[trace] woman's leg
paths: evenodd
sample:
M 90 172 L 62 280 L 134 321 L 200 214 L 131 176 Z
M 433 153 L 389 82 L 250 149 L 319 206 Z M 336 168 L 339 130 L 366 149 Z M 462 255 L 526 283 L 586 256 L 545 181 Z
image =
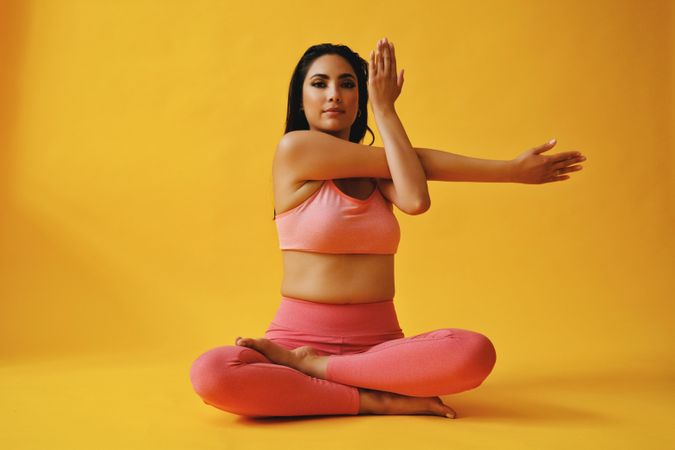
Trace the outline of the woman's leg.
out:
M 190 372 L 190 378 L 194 389 L 204 402 L 217 408 L 240 415 L 249 416 L 294 416 L 298 415 L 359 414 L 359 393 L 357 388 L 309 376 L 293 368 L 273 363 L 261 353 L 253 349 L 240 346 L 222 346 L 211 349 L 200 356 L 193 362 Z
M 409 337 L 395 339 L 380 343 L 361 353 L 336 355 L 329 355 L 326 370 L 326 379 L 337 383 L 370 389 L 392 392 L 405 395 L 422 397 L 446 395 L 471 389 L 479 386 L 492 370 L 496 360 L 496 353 L 493 344 L 486 336 L 473 331 L 456 328 L 444 328 Z

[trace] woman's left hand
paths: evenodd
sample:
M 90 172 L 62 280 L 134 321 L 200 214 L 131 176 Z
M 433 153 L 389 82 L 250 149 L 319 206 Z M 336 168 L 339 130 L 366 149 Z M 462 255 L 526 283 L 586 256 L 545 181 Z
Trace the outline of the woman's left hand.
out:
M 572 151 L 561 153 L 554 155 L 542 155 L 540 154 L 551 149 L 556 143 L 555 139 L 544 144 L 528 150 L 524 152 L 511 161 L 511 181 L 514 182 L 530 184 L 539 184 L 558 181 L 563 181 L 571 177 L 563 174 L 576 171 L 583 169 L 581 165 L 575 164 L 587 160 L 580 152 Z

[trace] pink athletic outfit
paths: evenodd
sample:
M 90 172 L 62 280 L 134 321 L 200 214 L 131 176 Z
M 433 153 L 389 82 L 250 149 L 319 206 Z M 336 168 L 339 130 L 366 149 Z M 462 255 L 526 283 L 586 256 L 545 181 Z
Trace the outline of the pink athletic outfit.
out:
M 279 307 L 264 336 L 288 350 L 309 344 L 322 355 L 329 356 L 325 380 L 310 376 L 290 367 L 276 364 L 255 349 L 234 345 L 219 346 L 205 352 L 193 362 L 190 373 L 193 388 L 206 404 L 235 414 L 254 417 L 339 414 L 359 414 L 359 387 L 414 396 L 431 397 L 461 392 L 479 386 L 491 372 L 496 362 L 496 353 L 492 342 L 483 334 L 461 328 L 442 328 L 406 338 L 398 321 L 393 299 L 362 303 L 329 304 L 282 296 Z M 358 253 L 395 254 L 401 233 L 390 201 L 384 198 L 377 187 L 367 199 L 359 199 L 346 195 L 330 180 L 326 180 L 319 189 L 299 206 L 275 216 L 281 249 L 331 253 Z
M 399 224 L 393 212 L 393 206 L 381 193 L 377 186 L 367 199 L 358 199 L 347 195 L 336 186 L 333 180 L 329 179 L 322 183 L 321 187 L 302 203 L 294 208 L 276 215 L 275 219 L 281 250 L 298 250 L 323 253 L 395 254 L 400 240 L 400 231 Z

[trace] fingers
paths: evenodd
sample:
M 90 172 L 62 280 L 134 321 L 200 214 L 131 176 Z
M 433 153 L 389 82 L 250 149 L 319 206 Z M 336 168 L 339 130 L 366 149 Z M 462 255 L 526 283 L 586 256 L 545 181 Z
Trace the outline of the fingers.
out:
M 379 40 L 377 46 L 376 58 L 377 68 L 377 72 L 379 73 L 383 73 L 384 71 L 383 50 L 383 45 L 382 40 Z
M 570 152 L 559 153 L 561 154 L 551 155 L 550 157 L 554 163 L 562 162 L 568 160 L 573 159 L 584 160 L 585 158 L 579 152 L 573 151 L 568 151 Z
M 378 49 L 377 67 L 377 71 L 381 74 L 385 74 L 384 67 L 384 40 L 380 39 L 377 49 Z
M 377 66 L 375 60 L 375 52 L 371 49 L 370 56 L 369 71 L 370 75 L 369 78 L 372 79 L 372 76 L 376 74 L 377 72 Z
M 384 75 L 394 79 L 398 78 L 397 77 L 397 70 L 394 49 L 393 43 L 391 42 L 385 37 L 383 40 L 384 67 Z
M 383 48 L 384 70 L 384 75 L 387 76 L 391 76 L 391 64 L 390 45 L 386 37 L 383 40 Z
M 395 55 L 395 51 L 393 42 L 390 42 L 391 58 L 391 72 L 393 77 L 397 77 L 397 67 Z
M 553 172 L 556 176 L 564 174 L 569 172 L 573 172 L 577 171 L 582 170 L 582 166 L 578 165 L 573 165 L 575 166 L 564 167 L 556 169 L 555 168 Z
M 398 77 L 397 72 L 397 68 L 393 43 L 389 42 L 386 37 L 378 40 L 374 56 L 371 50 L 371 70 L 375 73 L 380 73 L 395 79 Z
M 553 159 L 551 165 L 552 169 L 556 170 L 564 168 L 573 164 L 580 163 L 586 160 L 585 156 L 581 155 L 575 156 L 576 152 L 567 153 L 567 157 L 562 158 L 558 155 L 552 156 Z
M 550 175 L 547 177 L 546 182 L 562 181 L 570 178 L 570 176 L 565 174 L 572 172 L 577 172 L 584 168 L 580 165 L 571 165 L 577 162 L 579 162 L 578 158 L 574 158 L 561 162 L 551 165 L 550 169 Z M 582 159 L 586 158 L 580 157 Z
M 536 154 L 542 153 L 549 150 L 551 148 L 557 143 L 556 139 L 553 139 L 546 143 L 533 148 L 533 153 Z

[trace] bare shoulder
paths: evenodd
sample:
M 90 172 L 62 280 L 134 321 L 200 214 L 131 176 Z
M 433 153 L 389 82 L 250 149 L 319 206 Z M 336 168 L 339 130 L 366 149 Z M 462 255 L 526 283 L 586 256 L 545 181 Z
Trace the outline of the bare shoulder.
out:
M 307 180 L 298 178 L 293 170 L 292 161 L 284 153 L 287 149 L 278 145 L 274 157 L 272 174 L 273 176 L 273 193 L 275 214 L 278 215 L 292 209 L 302 203 L 313 194 L 316 190 L 320 188 L 322 181 Z

